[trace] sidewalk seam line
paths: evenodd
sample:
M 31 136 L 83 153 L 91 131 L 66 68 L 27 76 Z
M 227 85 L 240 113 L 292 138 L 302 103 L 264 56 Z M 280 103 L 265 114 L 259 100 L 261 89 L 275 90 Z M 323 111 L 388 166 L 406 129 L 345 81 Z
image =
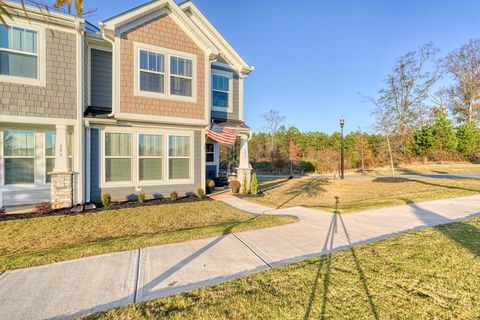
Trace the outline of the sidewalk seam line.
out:
M 268 262 L 254 250 L 245 242 L 239 237 L 234 233 L 231 234 L 236 238 L 248 249 L 254 254 L 264 263 L 268 266 L 269 269 L 271 269 L 273 268 L 271 264 Z
M 137 301 L 137 294 L 139 278 L 140 266 L 140 262 L 141 250 L 139 247 L 137 255 L 136 271 L 134 285 L 134 292 L 133 303 L 136 303 Z

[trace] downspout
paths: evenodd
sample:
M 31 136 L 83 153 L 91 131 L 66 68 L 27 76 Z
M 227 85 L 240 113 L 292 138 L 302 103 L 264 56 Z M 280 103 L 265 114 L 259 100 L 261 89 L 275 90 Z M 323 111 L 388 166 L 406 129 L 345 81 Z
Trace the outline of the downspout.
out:
M 115 85 L 114 87 L 114 82 L 116 78 L 115 64 L 114 53 L 115 46 L 115 42 L 108 37 L 105 32 L 105 25 L 101 21 L 100 26 L 101 34 L 102 38 L 110 44 L 112 48 L 112 108 L 111 112 L 106 116 L 109 118 L 113 118 L 115 114 L 114 113 L 114 105 L 116 102 L 114 91 Z

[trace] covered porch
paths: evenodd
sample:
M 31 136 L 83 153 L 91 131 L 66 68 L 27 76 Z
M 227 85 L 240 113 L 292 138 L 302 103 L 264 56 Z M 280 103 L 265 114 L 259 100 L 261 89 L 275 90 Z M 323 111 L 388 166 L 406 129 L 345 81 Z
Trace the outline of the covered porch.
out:
M 248 143 L 251 137 L 252 130 L 241 121 L 230 121 L 214 121 L 207 132 L 205 151 L 206 179 L 215 181 L 217 186 L 220 183 L 226 184 L 231 180 L 238 180 L 242 185 L 245 181 L 248 187 L 250 184 L 252 168 L 249 162 L 249 156 Z M 232 148 L 232 155 L 227 159 L 221 159 L 221 148 Z

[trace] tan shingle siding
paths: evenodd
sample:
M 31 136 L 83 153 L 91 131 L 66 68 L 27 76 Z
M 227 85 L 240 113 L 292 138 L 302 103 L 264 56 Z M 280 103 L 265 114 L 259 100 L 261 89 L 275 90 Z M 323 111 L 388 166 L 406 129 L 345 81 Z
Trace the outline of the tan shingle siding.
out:
M 121 112 L 148 115 L 185 118 L 192 119 L 205 119 L 205 57 L 203 52 L 185 32 L 168 16 L 164 16 L 153 20 L 126 33 L 122 34 L 121 41 L 121 83 L 120 106 Z M 134 96 L 134 42 L 138 42 L 197 55 L 197 98 L 195 103 L 163 99 Z

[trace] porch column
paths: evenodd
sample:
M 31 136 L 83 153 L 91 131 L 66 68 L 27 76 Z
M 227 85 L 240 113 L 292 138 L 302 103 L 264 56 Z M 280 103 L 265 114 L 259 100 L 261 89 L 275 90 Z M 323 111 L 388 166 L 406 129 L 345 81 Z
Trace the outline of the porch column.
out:
M 247 183 L 246 190 L 249 191 L 250 189 L 251 173 L 251 169 L 249 163 L 248 141 L 248 137 L 245 133 L 240 136 L 240 157 L 239 166 L 237 170 L 237 175 L 238 179 L 241 184 Z
M 59 209 L 72 207 L 73 203 L 73 174 L 68 167 L 68 158 L 67 135 L 67 126 L 63 125 L 56 125 L 55 148 L 55 165 L 54 170 L 51 174 L 51 201 L 53 209 Z

